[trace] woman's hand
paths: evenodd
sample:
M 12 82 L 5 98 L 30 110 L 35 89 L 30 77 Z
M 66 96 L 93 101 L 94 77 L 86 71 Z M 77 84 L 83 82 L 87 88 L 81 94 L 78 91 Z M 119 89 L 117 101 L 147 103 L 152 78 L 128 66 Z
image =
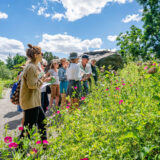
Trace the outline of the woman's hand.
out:
M 46 79 L 45 77 L 45 82 L 47 82 L 51 81 L 52 78 L 51 77 L 47 77 Z

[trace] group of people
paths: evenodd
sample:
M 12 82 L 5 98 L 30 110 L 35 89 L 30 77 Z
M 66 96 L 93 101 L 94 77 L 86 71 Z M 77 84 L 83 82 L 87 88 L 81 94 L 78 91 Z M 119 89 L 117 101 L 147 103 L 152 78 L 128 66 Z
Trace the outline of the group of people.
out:
M 47 140 L 46 128 L 46 124 L 43 122 L 45 118 L 45 112 L 47 111 L 47 107 L 52 108 L 54 99 L 55 99 L 55 106 L 59 106 L 63 107 L 67 104 L 66 96 L 70 97 L 70 102 L 72 107 L 75 108 L 79 107 L 79 103 L 80 97 L 85 96 L 89 93 L 89 86 L 92 87 L 91 75 L 94 79 L 95 85 L 97 85 L 98 76 L 96 66 L 95 67 L 96 60 L 94 59 L 91 60 L 91 65 L 89 62 L 89 55 L 83 55 L 80 63 L 79 60 L 78 54 L 74 52 L 70 53 L 69 60 L 62 58 L 59 63 L 59 60 L 52 60 L 51 64 L 47 64 L 47 61 L 43 59 L 43 54 L 40 47 L 29 44 L 27 49 L 26 54 L 29 60 L 25 66 L 19 78 L 21 80 L 20 95 L 19 99 L 20 103 L 20 107 L 22 108 L 24 115 L 23 125 L 24 127 L 28 126 L 30 130 L 34 125 L 38 125 L 38 128 L 41 135 L 42 140 Z M 48 98 L 48 90 L 52 91 L 51 92 L 50 101 Z M 25 129 L 21 133 L 20 138 L 24 137 Z M 51 85 L 44 85 L 45 83 Z

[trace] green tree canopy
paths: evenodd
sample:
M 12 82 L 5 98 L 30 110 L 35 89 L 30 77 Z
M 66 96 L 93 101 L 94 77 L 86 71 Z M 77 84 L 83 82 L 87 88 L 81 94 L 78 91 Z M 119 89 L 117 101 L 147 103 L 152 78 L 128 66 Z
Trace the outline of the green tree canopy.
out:
M 144 45 L 143 35 L 142 30 L 133 25 L 130 27 L 130 31 L 128 31 L 125 33 L 120 33 L 118 37 L 117 38 L 117 45 L 120 46 L 120 51 L 119 51 L 123 58 L 126 59 L 127 57 L 131 57 L 134 59 L 132 60 L 137 60 L 141 58 L 144 59 L 148 57 L 149 57 L 149 55 L 146 51 Z
M 54 59 L 58 59 L 58 57 L 57 56 L 53 56 L 52 52 L 45 52 L 43 56 L 43 58 L 47 60 L 48 64 L 49 63 Z
M 155 54 L 156 52 L 157 57 L 160 57 L 160 0 L 137 0 L 143 7 L 143 16 L 142 20 L 144 23 L 143 27 L 144 29 L 144 33 L 145 47 L 148 49 L 152 49 Z

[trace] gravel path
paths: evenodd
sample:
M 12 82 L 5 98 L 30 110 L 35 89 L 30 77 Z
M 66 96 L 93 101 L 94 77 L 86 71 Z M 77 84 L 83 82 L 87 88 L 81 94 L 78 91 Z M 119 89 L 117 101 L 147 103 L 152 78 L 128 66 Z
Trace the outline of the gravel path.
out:
M 4 128 L 7 123 L 8 125 L 8 132 L 13 134 L 13 132 L 17 127 L 21 125 L 22 113 L 18 112 L 17 111 L 17 106 L 12 104 L 10 101 L 10 89 L 8 89 L 4 90 L 4 92 L 3 99 L 0 99 L 0 139 L 3 138 Z

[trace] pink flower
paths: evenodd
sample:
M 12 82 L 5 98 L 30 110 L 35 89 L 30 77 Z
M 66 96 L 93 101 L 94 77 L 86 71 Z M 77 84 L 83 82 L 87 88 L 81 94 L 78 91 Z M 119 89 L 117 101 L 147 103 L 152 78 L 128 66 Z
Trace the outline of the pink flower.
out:
M 56 114 L 53 114 L 53 116 L 54 118 Z
M 36 153 L 39 151 L 35 148 L 32 148 L 32 150 L 35 154 Z
M 119 104 L 122 104 L 123 102 L 123 100 L 121 100 L 120 99 Z
M 8 145 L 10 149 L 11 148 L 17 148 L 18 146 L 18 144 L 14 142 L 12 143 L 11 143 Z
M 58 109 L 57 114 L 60 114 L 60 111 Z
M 106 91 L 110 90 L 108 89 L 107 87 Z
M 70 107 L 71 106 L 66 106 L 66 109 L 69 109 Z
M 70 103 L 66 104 L 69 106 L 72 104 Z
M 151 64 L 154 66 L 156 66 L 156 63 Z
M 84 99 L 85 101 L 85 97 L 81 97 L 82 102 Z
M 82 160 L 90 160 L 87 158 L 82 158 L 84 159 L 79 159 Z
M 48 110 L 48 107 L 46 107 L 46 110 Z
M 43 140 L 43 144 L 48 144 L 48 141 L 47 140 Z
M 127 84 L 123 83 L 122 83 L 123 86 Z
M 74 89 L 77 89 L 79 87 L 75 86 Z
M 115 81 L 118 82 L 118 80 Z
M 120 90 L 120 88 L 118 87 L 116 87 L 116 90 Z
M 145 65 L 144 70 L 148 69 L 148 66 L 146 66 Z
M 21 131 L 23 130 L 23 127 L 20 127 L 18 128 L 20 132 Z
M 36 144 L 41 144 L 41 141 L 37 141 Z
M 11 143 L 12 141 L 12 137 L 5 136 L 7 137 L 4 138 L 4 142 L 7 143 Z

